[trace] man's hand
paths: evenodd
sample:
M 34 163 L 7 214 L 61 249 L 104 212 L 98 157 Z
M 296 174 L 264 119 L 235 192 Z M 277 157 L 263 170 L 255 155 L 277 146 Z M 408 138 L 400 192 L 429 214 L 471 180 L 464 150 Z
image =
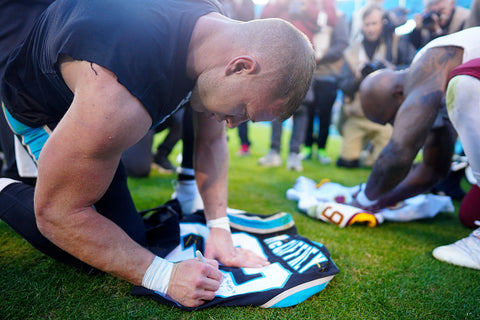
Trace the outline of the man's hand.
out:
M 218 262 L 211 259 L 206 259 L 205 263 L 194 259 L 190 259 L 174 264 L 167 292 L 167 295 L 175 301 L 186 307 L 196 307 L 201 305 L 210 300 L 214 299 L 216 290 L 218 290 L 223 278 L 221 273 L 218 268 Z
M 223 265 L 233 267 L 243 267 L 258 268 L 263 267 L 269 264 L 268 260 L 259 256 L 250 250 L 234 247 L 230 232 L 220 228 L 211 228 L 209 236 L 206 242 L 205 256 L 220 261 Z
M 371 213 L 376 213 L 382 209 L 384 208 L 378 201 L 376 204 L 369 206 L 363 206 L 359 204 L 356 200 L 357 199 L 353 199 L 353 200 L 349 205 L 359 208 Z
M 368 212 L 375 213 L 384 207 L 380 204 L 380 201 L 376 201 L 372 204 L 366 205 L 361 202 L 363 201 L 358 200 L 358 198 L 359 194 L 363 192 L 364 197 L 365 195 L 364 191 L 365 193 L 366 184 L 360 184 L 359 187 L 358 191 L 352 194 L 352 196 L 353 200 L 348 204 L 355 207 L 360 208 Z

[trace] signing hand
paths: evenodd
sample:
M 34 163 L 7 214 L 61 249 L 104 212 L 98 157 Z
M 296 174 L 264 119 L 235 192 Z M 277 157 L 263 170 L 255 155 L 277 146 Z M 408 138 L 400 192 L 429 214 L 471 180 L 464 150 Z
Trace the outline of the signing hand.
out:
M 269 264 L 268 260 L 259 256 L 250 250 L 234 247 L 231 236 L 231 233 L 226 230 L 219 228 L 211 228 L 209 236 L 206 241 L 205 256 L 212 259 L 216 259 L 226 266 L 235 267 L 245 267 L 258 268 L 263 267 Z
M 374 204 L 370 206 L 362 206 L 362 205 L 358 203 L 358 201 L 354 198 L 348 205 L 352 206 L 365 210 L 366 212 L 375 213 L 376 213 L 383 208 L 379 203 Z
M 223 278 L 221 273 L 218 268 L 218 262 L 211 259 L 206 259 L 205 262 L 201 262 L 195 259 L 190 259 L 174 264 L 167 292 L 167 295 L 180 304 L 187 307 L 196 307 L 205 303 L 205 301 L 212 300 L 215 296 L 215 292 L 219 287 Z

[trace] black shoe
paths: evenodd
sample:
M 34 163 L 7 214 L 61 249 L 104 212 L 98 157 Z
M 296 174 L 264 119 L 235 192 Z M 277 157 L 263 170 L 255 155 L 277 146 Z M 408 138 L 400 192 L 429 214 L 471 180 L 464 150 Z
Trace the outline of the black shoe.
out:
M 356 168 L 360 167 L 359 160 L 345 160 L 339 157 L 336 163 L 336 164 L 338 167 L 349 168 Z
M 166 155 L 157 153 L 156 155 L 155 153 L 153 160 L 152 167 L 163 173 L 171 173 L 175 172 L 176 169 L 171 163 Z
M 432 188 L 431 192 L 438 195 L 450 196 L 453 200 L 457 200 L 459 201 L 463 199 L 466 194 L 461 187 L 461 181 L 464 176 L 464 170 L 460 170 L 458 171 L 451 171 L 447 177 L 439 183 Z

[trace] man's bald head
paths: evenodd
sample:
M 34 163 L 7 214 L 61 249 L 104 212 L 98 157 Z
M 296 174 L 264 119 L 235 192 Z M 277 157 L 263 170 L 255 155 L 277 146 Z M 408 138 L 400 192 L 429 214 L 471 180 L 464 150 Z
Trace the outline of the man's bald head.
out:
M 404 99 L 403 95 L 403 91 L 405 71 L 395 71 L 388 69 L 383 69 L 372 73 L 363 80 L 360 86 L 360 96 L 362 108 L 366 117 L 372 121 L 381 124 L 392 123 L 399 108 Z

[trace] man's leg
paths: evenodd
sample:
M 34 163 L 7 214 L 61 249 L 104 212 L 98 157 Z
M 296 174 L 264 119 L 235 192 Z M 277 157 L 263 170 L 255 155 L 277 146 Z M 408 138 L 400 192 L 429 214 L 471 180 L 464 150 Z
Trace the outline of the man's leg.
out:
M 195 212 L 204 208 L 202 199 L 196 184 L 194 167 L 193 163 L 194 153 L 194 139 L 193 116 L 191 107 L 187 104 L 184 108 L 182 130 L 182 139 L 183 143 L 182 156 L 182 161 L 181 166 L 177 168 L 178 177 L 174 188 L 175 190 L 172 195 L 172 199 L 175 198 L 179 201 L 181 208 L 183 214 L 189 214 Z
M 315 85 L 322 87 L 318 89 L 320 94 L 318 107 L 320 123 L 319 133 L 316 141 L 319 149 L 325 149 L 326 144 L 329 133 L 329 130 L 331 122 L 331 117 L 333 105 L 335 101 L 337 94 L 337 86 L 335 82 L 327 81 L 320 81 Z
M 480 80 L 471 76 L 463 75 L 459 75 L 450 80 L 447 90 L 447 110 L 451 121 L 457 132 L 474 175 L 478 183 L 480 183 L 480 150 L 479 146 L 480 138 Z
M 10 227 L 24 238 L 34 247 L 38 250 L 54 259 L 86 271 L 92 271 L 94 268 L 84 263 L 63 250 L 59 248 L 42 235 L 37 227 L 33 201 L 34 193 L 34 187 L 12 180 L 9 185 L 7 179 L 1 178 L 0 182 L 5 187 L 0 192 L 0 219 L 7 223 Z M 143 246 L 147 245 L 146 241 L 145 228 L 143 220 L 137 212 L 134 205 L 127 187 L 125 169 L 121 165 L 115 175 L 112 183 L 105 194 L 99 202 L 95 204 L 96 210 L 119 226 L 134 240 Z
M 327 155 L 325 150 L 330 128 L 332 113 L 332 109 L 337 96 L 337 82 L 333 79 L 315 81 L 316 93 L 318 89 L 318 100 L 317 104 L 319 119 L 319 130 L 318 135 L 316 139 L 318 149 L 317 153 L 318 159 L 322 164 L 328 164 L 332 161 Z
M 282 162 L 280 154 L 281 143 L 282 129 L 283 122 L 276 121 L 272 121 L 271 124 L 272 131 L 271 136 L 271 144 L 269 153 L 265 156 L 259 159 L 258 162 L 259 165 L 267 167 L 276 167 L 280 166 Z
M 307 122 L 308 110 L 306 104 L 301 104 L 295 113 L 293 117 L 293 124 L 289 147 L 290 152 L 287 161 L 286 167 L 290 170 L 303 171 L 303 167 L 301 161 L 303 157 L 299 154 L 300 150 L 300 147 L 303 142 L 305 138 L 306 133 L 305 128 Z
M 247 156 L 249 155 L 250 141 L 248 137 L 248 122 L 244 122 L 238 125 L 238 133 L 240 140 L 241 145 L 240 149 L 237 154 L 240 156 Z
M 282 125 L 283 127 L 283 122 L 276 121 L 272 121 L 271 124 L 272 128 L 271 141 L 271 145 L 270 149 L 276 151 L 274 152 L 280 153 L 281 145 L 281 138 L 283 130 Z
M 306 105 L 302 104 L 295 113 L 293 117 L 293 124 L 291 137 L 289 147 L 290 153 L 294 153 L 299 154 L 301 144 L 304 142 L 306 133 L 305 128 L 307 121 L 308 113 L 308 109 Z
M 4 186 L 0 193 L 0 219 L 7 223 L 11 228 L 25 239 L 36 249 L 52 258 L 88 272 L 95 269 L 82 262 L 56 246 L 41 234 L 37 227 L 33 203 L 34 187 L 14 180 L 12 184 L 4 185 L 8 182 L 6 178 L 1 178 L 0 181 Z
M 311 159 L 312 157 L 312 147 L 314 138 L 313 137 L 314 123 L 316 104 L 318 103 L 316 99 L 316 95 L 315 94 L 315 99 L 313 103 L 307 105 L 307 117 L 305 129 L 304 147 L 301 153 L 302 153 L 302 158 L 305 159 Z
M 40 233 L 37 227 L 34 209 L 34 188 L 19 182 L 14 183 L 5 178 L 0 178 L 0 218 L 8 224 L 36 248 L 40 251 L 58 260 L 83 269 L 92 269 L 54 245 Z M 127 174 L 121 162 L 109 187 L 103 197 L 94 206 L 97 211 L 121 227 L 130 237 L 141 245 L 146 245 L 145 227 L 142 218 L 137 212 L 127 186 Z M 14 119 L 5 109 L 4 111 L 10 126 L 16 134 L 22 136 L 21 140 L 25 143 L 29 153 L 34 159 L 38 159 L 40 153 L 50 134 L 50 130 L 45 127 L 31 128 Z
M 342 133 L 343 139 L 340 154 L 337 163 L 338 167 L 352 168 L 359 167 L 359 160 L 363 145 L 363 141 L 366 133 L 361 126 L 361 118 L 355 117 L 348 117 L 345 122 L 342 128 Z
M 18 179 L 19 177 L 18 171 L 16 165 L 14 147 L 14 136 L 2 114 L 0 114 L 0 149 L 4 155 L 4 162 L 3 166 L 0 166 L 0 176 L 6 177 L 14 179 Z
M 475 228 L 479 227 L 475 224 L 476 221 L 480 221 L 480 187 L 477 185 L 473 185 L 463 199 L 459 208 L 459 219 L 461 223 L 465 226 L 469 228 Z
M 477 147 L 480 140 L 480 101 L 478 98 L 480 95 L 480 81 L 473 77 L 465 75 L 459 75 L 452 78 L 448 84 L 446 96 L 447 106 L 449 117 L 459 136 L 466 155 L 478 184 L 480 184 L 480 148 Z M 432 253 L 436 259 L 456 265 L 480 270 L 480 221 L 474 223 L 479 227 L 468 236 L 449 245 L 442 246 L 434 249 Z M 474 210 L 474 208 L 468 207 L 469 210 Z M 475 208 L 478 212 L 480 208 Z
M 169 123 L 167 127 L 169 131 L 167 135 L 164 139 L 162 143 L 158 146 L 156 151 L 153 157 L 153 162 L 152 167 L 158 170 L 162 173 L 173 173 L 176 168 L 171 163 L 168 158 L 171 152 L 177 143 L 182 138 L 183 118 L 184 109 L 180 109 L 171 117 Z M 156 131 L 156 133 L 161 131 Z

